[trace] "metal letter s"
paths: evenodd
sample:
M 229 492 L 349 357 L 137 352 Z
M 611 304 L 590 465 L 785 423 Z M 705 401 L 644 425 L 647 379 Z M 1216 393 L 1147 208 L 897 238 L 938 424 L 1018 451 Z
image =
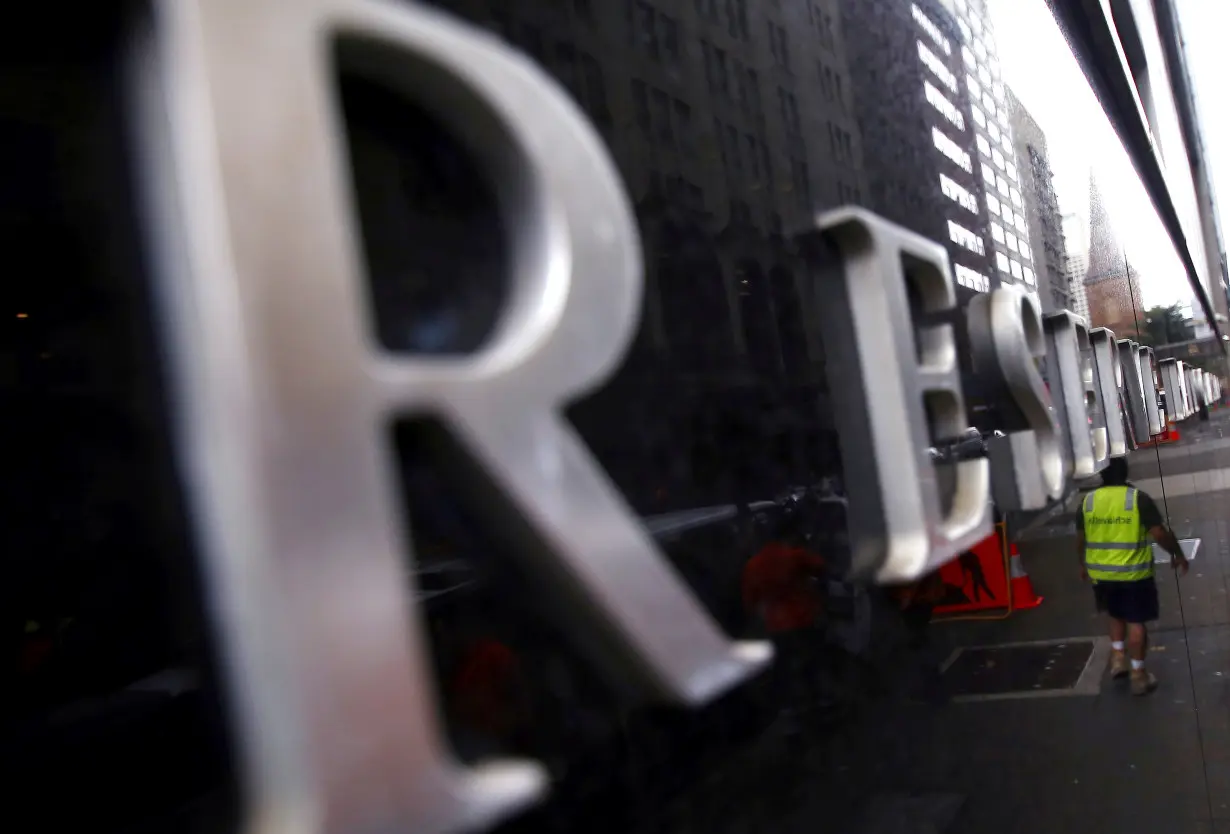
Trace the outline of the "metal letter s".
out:
M 1004 286 L 973 298 L 966 309 L 976 368 L 981 378 L 999 390 L 1001 400 L 1016 411 L 1007 415 L 1006 436 L 988 441 L 995 501 L 1003 509 L 1038 510 L 1062 496 L 1066 483 L 1066 470 L 1059 429 L 1050 396 L 1034 361 L 1045 355 L 1045 340 L 1038 301 L 1016 287 Z

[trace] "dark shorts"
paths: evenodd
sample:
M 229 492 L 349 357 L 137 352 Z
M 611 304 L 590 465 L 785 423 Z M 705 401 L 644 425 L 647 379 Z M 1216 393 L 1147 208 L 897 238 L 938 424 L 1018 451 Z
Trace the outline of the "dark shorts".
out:
M 1145 579 L 1130 581 L 1097 582 L 1094 586 L 1095 601 L 1098 612 L 1103 612 L 1116 619 L 1130 623 L 1146 623 L 1159 619 L 1159 601 L 1156 583 L 1153 576 Z

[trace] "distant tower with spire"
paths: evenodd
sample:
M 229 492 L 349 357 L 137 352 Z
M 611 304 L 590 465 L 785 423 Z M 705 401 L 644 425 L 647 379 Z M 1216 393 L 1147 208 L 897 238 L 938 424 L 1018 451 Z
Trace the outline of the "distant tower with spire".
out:
M 1144 313 L 1140 285 L 1140 275 L 1128 261 L 1125 251 L 1118 241 L 1095 176 L 1091 172 L 1090 179 L 1089 249 L 1088 264 L 1084 278 L 1084 287 L 1088 305 L 1090 327 L 1109 327 L 1119 338 L 1132 338 L 1137 332 L 1137 320 L 1143 325 Z

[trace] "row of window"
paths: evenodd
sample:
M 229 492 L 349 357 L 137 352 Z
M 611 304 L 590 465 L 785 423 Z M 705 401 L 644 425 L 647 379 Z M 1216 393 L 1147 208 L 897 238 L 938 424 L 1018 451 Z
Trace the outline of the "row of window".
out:
M 1010 198 L 1017 209 L 1023 208 L 1021 193 L 1015 186 L 1011 186 L 1003 175 L 997 174 L 994 168 L 987 162 L 980 163 L 984 181 L 991 187 L 997 188 L 1001 195 L 1006 195 Z
M 727 32 L 732 38 L 746 42 L 750 42 L 750 33 L 746 0 L 725 0 L 726 22 Z M 695 0 L 695 6 L 697 14 L 701 19 L 720 26 L 722 22 L 718 7 L 718 0 Z
M 675 18 L 658 10 L 650 3 L 645 0 L 636 0 L 628 6 L 632 21 L 631 30 L 636 48 L 646 54 L 654 61 L 667 63 L 672 66 L 678 66 L 681 60 L 680 35 L 680 24 Z
M 970 230 L 949 219 L 948 224 L 950 239 L 954 242 L 980 255 L 985 255 L 985 244 L 982 238 Z
M 632 82 L 633 99 L 637 122 L 646 136 L 674 145 L 681 151 L 689 150 L 691 145 L 692 113 L 689 105 L 661 90 L 635 78 Z
M 953 94 L 957 93 L 957 80 L 955 75 L 942 60 L 923 43 L 920 39 L 917 43 L 920 60 Z
M 986 197 L 988 208 L 992 215 L 1003 218 L 1006 224 L 1014 226 L 1023 233 L 1027 231 L 1027 228 L 1024 217 L 1019 211 L 1014 211 L 1006 201 L 1001 202 L 996 196 L 988 191 Z
M 1016 234 L 1006 231 L 1003 226 L 993 221 L 991 225 L 992 238 L 996 242 L 1005 245 L 1011 252 L 1020 254 L 1031 261 L 1030 250 L 1025 234 L 1018 238 Z
M 756 70 L 745 66 L 738 60 L 732 57 L 728 58 L 727 53 L 702 39 L 701 44 L 706 81 L 710 93 L 720 98 L 730 100 L 733 92 L 733 98 L 743 112 L 759 119 L 763 114 L 763 107 L 760 93 L 759 76 Z M 731 82 L 732 74 L 734 79 L 733 89 Z
M 955 264 L 954 269 L 956 280 L 962 286 L 981 292 L 987 292 L 990 288 L 990 281 L 988 277 L 979 272 L 961 264 Z
M 851 164 L 855 162 L 852 143 L 852 137 L 850 133 L 836 124 L 829 122 L 828 128 L 831 152 L 835 160 L 840 163 Z
M 937 149 L 966 172 L 972 172 L 972 161 L 969 154 L 938 128 L 932 127 L 933 141 Z
M 740 171 L 747 170 L 753 182 L 771 181 L 771 167 L 769 150 L 766 144 L 751 133 L 744 133 L 741 145 L 739 133 L 735 126 L 722 123 L 720 119 L 714 118 L 714 128 L 724 166 L 729 170 Z
M 1010 258 L 1002 252 L 995 252 L 997 269 L 1004 275 L 1010 275 L 1019 280 L 1023 280 L 1030 287 L 1036 286 L 1035 272 L 1029 266 L 1023 266 L 1021 262 L 1014 258 Z
M 822 9 L 819 3 L 814 0 L 810 0 L 808 4 L 809 19 L 811 24 L 818 34 L 821 44 L 831 50 L 835 44 L 834 23 L 833 16 Z
M 835 69 L 821 61 L 816 64 L 823 94 L 828 101 L 836 103 L 843 112 L 846 108 L 843 77 L 840 71 Z
M 965 130 L 965 121 L 962 113 L 938 88 L 929 81 L 924 81 L 924 92 L 927 100 L 956 127 L 960 130 Z
M 941 189 L 944 195 L 974 214 L 978 214 L 978 204 L 976 196 L 946 175 L 940 174 Z
M 801 121 L 796 98 L 791 92 L 782 87 L 778 87 L 779 106 L 786 132 L 790 138 L 801 141 L 802 135 Z
M 916 4 L 911 4 L 911 12 L 914 19 L 946 56 L 950 56 L 952 52 L 951 44 L 938 27 Z
M 788 72 L 790 71 L 790 62 L 789 43 L 786 30 L 772 21 L 767 22 L 769 36 L 770 50 L 776 65 Z

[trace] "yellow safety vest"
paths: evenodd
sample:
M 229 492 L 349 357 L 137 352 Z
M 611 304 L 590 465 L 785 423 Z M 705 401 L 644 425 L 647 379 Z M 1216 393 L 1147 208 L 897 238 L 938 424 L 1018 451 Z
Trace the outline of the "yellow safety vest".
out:
M 1125 486 L 1105 486 L 1097 489 L 1087 495 L 1084 501 L 1085 562 L 1089 577 L 1096 582 L 1143 580 L 1153 575 L 1153 555 L 1147 532 L 1142 525 L 1138 505 L 1138 490 Z

